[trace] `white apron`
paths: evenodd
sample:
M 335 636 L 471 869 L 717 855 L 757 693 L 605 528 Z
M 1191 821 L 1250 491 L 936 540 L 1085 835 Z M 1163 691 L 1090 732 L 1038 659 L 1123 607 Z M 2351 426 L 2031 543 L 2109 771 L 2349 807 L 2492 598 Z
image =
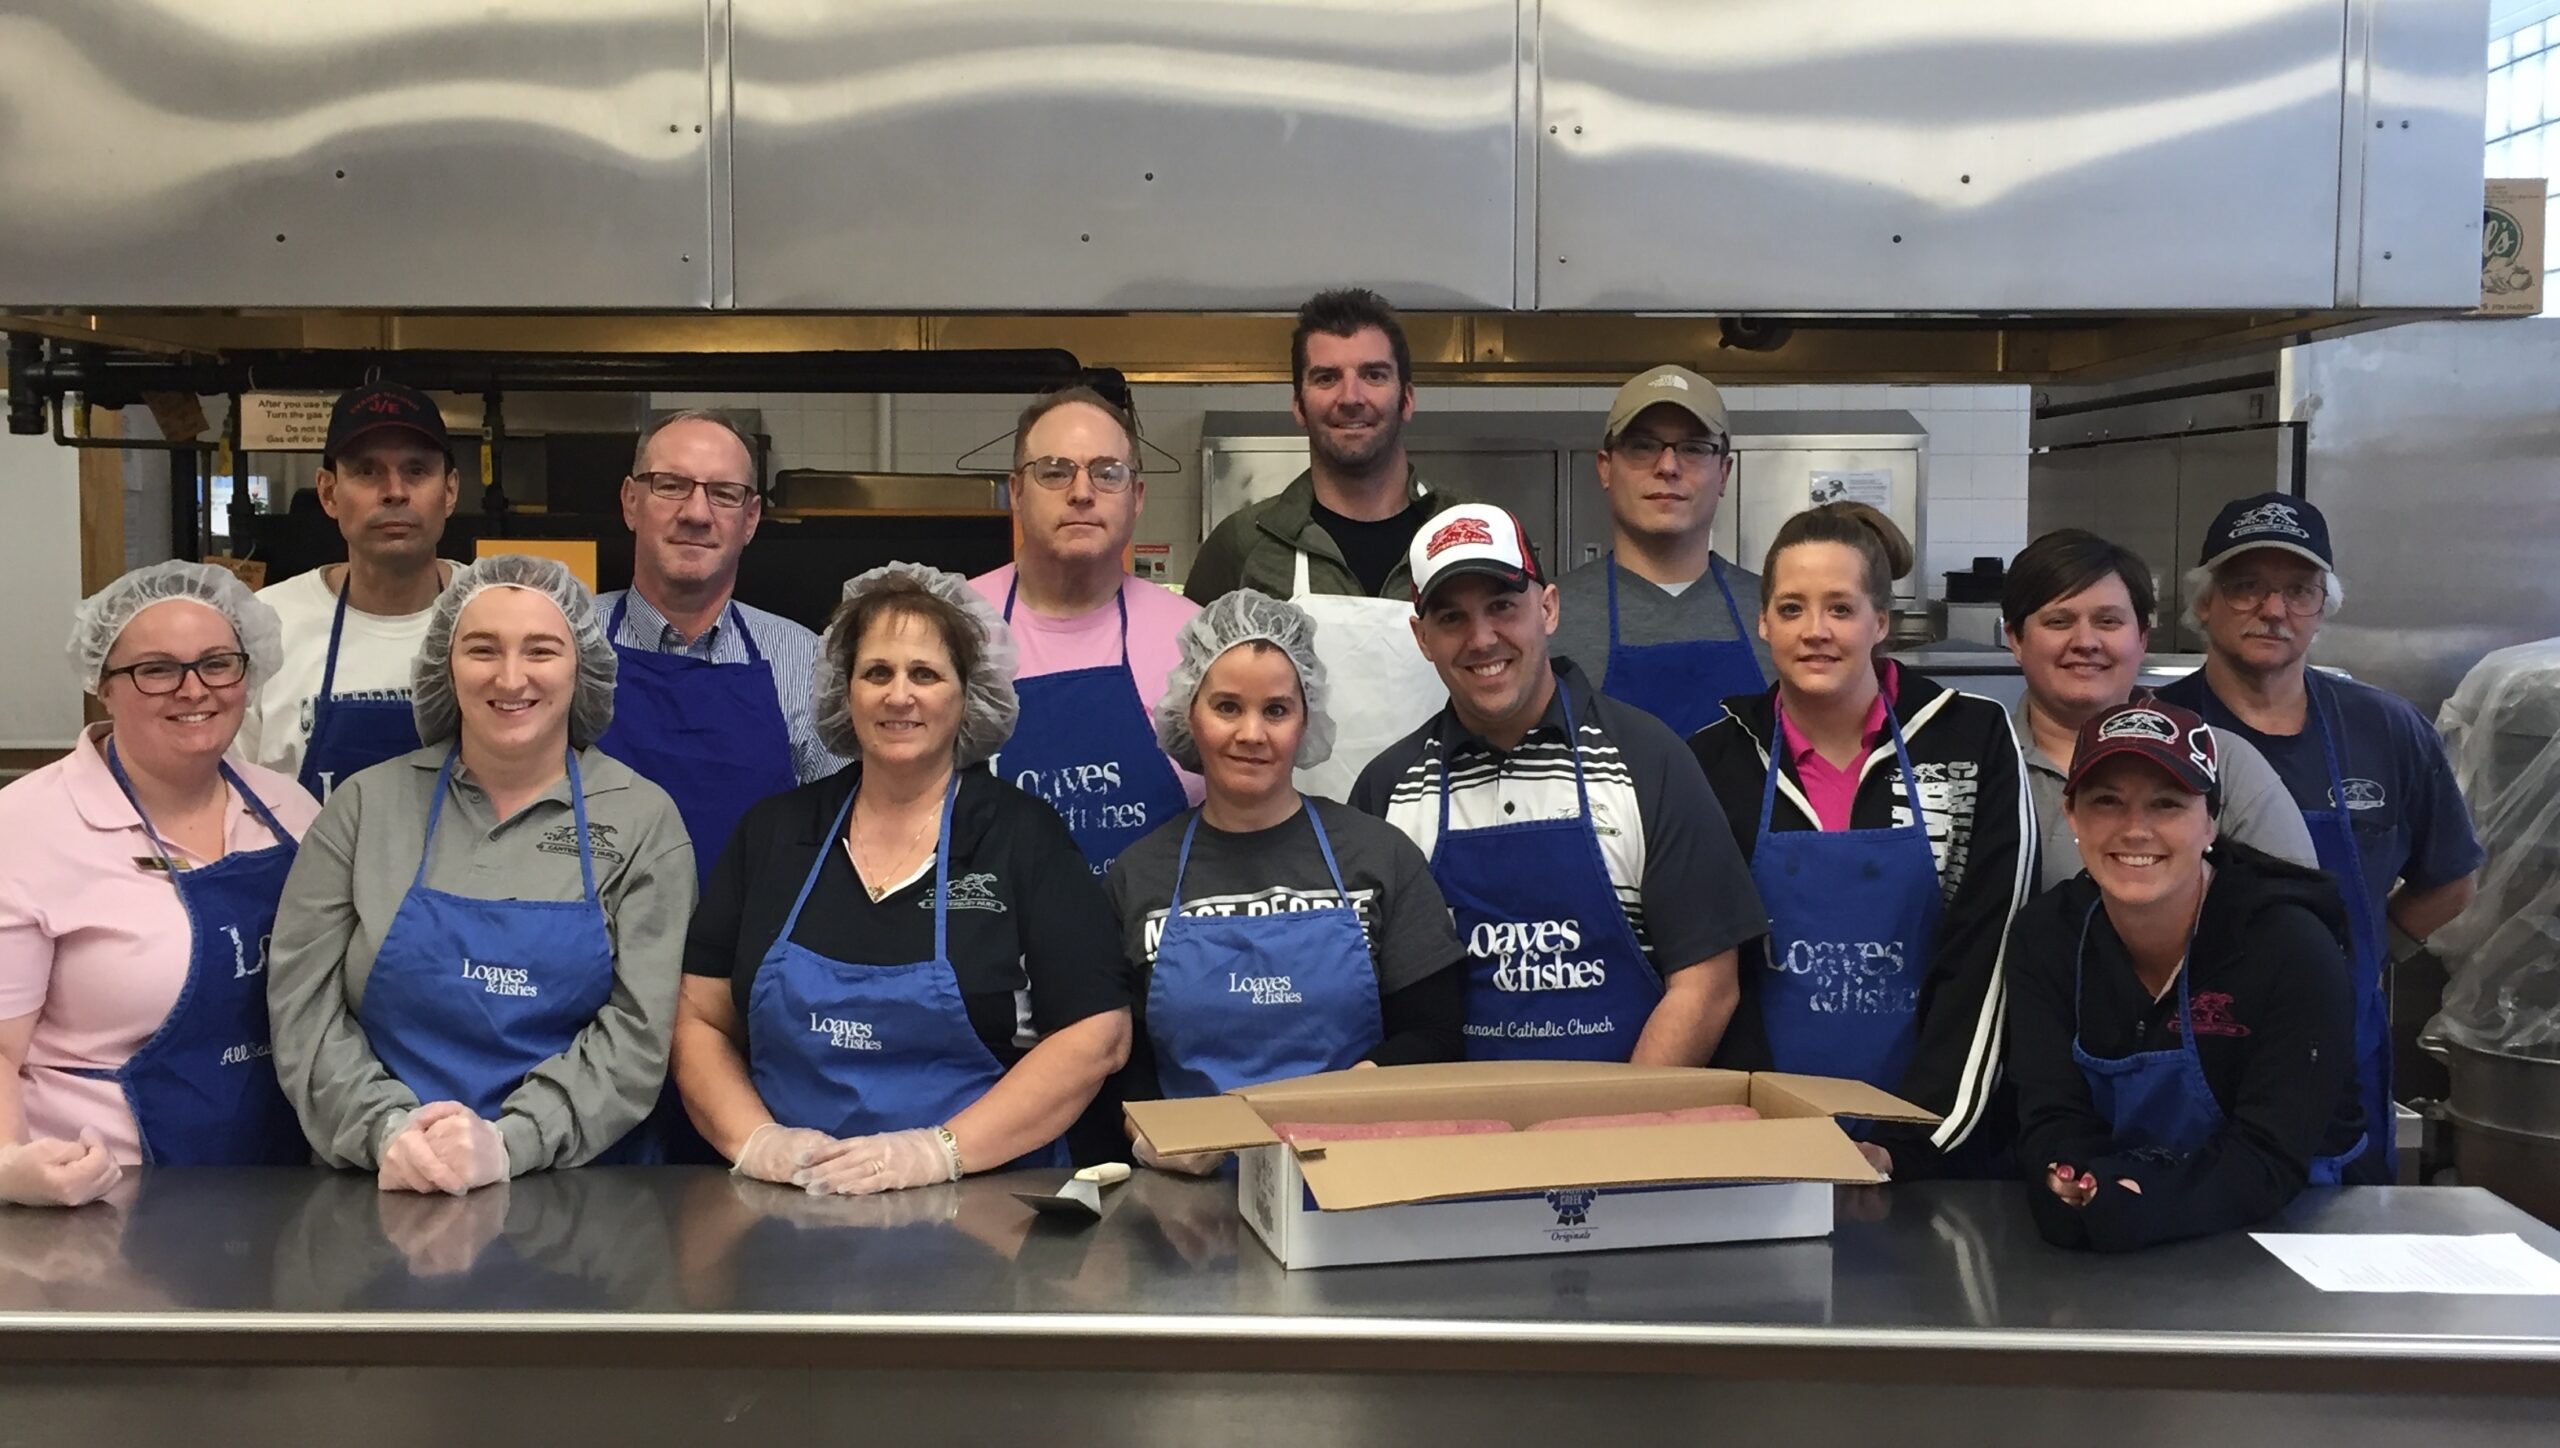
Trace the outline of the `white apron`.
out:
M 1412 732 L 1445 705 L 1448 693 L 1414 638 L 1410 624 L 1415 616 L 1411 602 L 1373 596 L 1317 594 L 1310 590 L 1308 554 L 1296 550 L 1291 600 L 1316 622 L 1313 646 L 1331 684 L 1330 714 L 1338 731 L 1330 759 L 1295 771 L 1296 787 L 1303 793 L 1337 801 L 1346 801 L 1359 772 L 1388 746 Z

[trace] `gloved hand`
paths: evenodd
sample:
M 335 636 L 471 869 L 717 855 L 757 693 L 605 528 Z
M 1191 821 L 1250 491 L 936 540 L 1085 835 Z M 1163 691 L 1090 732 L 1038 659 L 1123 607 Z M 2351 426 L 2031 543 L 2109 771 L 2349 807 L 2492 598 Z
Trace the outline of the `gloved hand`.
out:
M 1209 1152 L 1172 1156 L 1160 1156 L 1146 1137 L 1132 1128 L 1132 1139 L 1135 1157 L 1140 1165 L 1172 1174 L 1201 1177 L 1215 1173 L 1231 1154 L 1223 1152 Z
M 463 1177 L 465 1191 L 504 1182 L 508 1177 L 508 1159 L 503 1137 L 496 1124 L 464 1109 L 429 1124 L 427 1137 L 439 1156 Z
M 506 1177 L 505 1149 L 494 1125 L 483 1120 L 458 1101 L 438 1101 L 393 1118 L 385 1131 L 385 1143 L 379 1154 L 378 1187 L 385 1191 L 439 1192 L 455 1196 Z
M 412 1276 L 428 1277 L 458 1274 L 467 1271 L 503 1232 L 508 1208 L 508 1191 L 502 1189 L 458 1198 L 433 1194 L 377 1193 L 378 1219 L 384 1235 L 401 1253 Z
M 94 1130 L 84 1128 L 77 1142 L 44 1137 L 22 1144 L 0 1145 L 0 1202 L 31 1206 L 78 1206 L 97 1200 L 121 1181 L 121 1169 Z
M 815 1129 L 787 1127 L 778 1122 L 768 1122 L 756 1128 L 738 1150 L 731 1169 L 733 1174 L 779 1184 L 794 1184 L 794 1176 L 805 1167 L 816 1152 L 839 1144 L 836 1138 Z
M 850 1138 L 818 1152 L 790 1180 L 812 1194 L 865 1195 L 949 1182 L 958 1178 L 953 1159 L 933 1127 Z

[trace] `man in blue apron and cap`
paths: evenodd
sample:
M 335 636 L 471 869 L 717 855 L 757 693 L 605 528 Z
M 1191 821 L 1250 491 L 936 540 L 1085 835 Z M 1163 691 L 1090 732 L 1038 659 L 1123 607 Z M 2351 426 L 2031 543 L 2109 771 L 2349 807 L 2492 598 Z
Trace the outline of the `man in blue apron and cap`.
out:
M 2206 533 L 2200 565 L 2185 577 L 2187 603 L 2209 643 L 2204 668 L 2158 693 L 2254 746 L 2279 772 L 2304 815 L 2320 864 L 2338 878 L 2346 898 L 2356 1001 L 2357 1080 L 2369 1134 L 2366 1150 L 2346 1170 L 2351 1184 L 2397 1180 L 2389 1004 L 2390 967 L 2418 953 L 2428 935 L 2457 916 L 2472 898 L 2483 854 L 2440 739 L 2414 707 L 2381 689 L 2308 668 L 2307 655 L 2320 628 L 2344 601 L 2325 517 L 2306 500 L 2267 492 L 2227 504 Z
M 345 540 L 349 561 L 300 574 L 258 592 L 282 622 L 281 664 L 261 684 L 245 712 L 234 750 L 242 759 L 294 775 L 306 790 L 324 802 L 334 787 L 359 770 L 419 748 L 409 695 L 411 665 L 453 567 L 436 553 L 457 498 L 459 481 L 449 435 L 436 403 L 412 387 L 375 382 L 341 394 L 334 406 L 317 477 L 317 497 Z
M 1086 386 L 1045 393 L 1026 409 L 1017 425 L 1010 492 L 1017 537 L 1015 562 L 969 580 L 969 587 L 1006 619 L 1019 649 L 1020 724 L 990 766 L 998 776 L 1045 800 L 1060 815 L 1097 876 L 1130 844 L 1201 799 L 1201 779 L 1171 762 L 1157 741 L 1151 713 L 1179 653 L 1175 638 L 1199 607 L 1158 584 L 1130 576 L 1125 562 L 1144 499 L 1136 424 L 1123 405 Z
M 1773 676 L 1766 644 L 1741 617 L 1735 600 L 1759 597 L 1759 577 L 1713 552 L 1711 535 L 1734 468 L 1730 420 L 1721 394 L 1710 381 L 1684 367 L 1659 365 L 1626 382 L 1614 398 L 1594 466 L 1611 513 L 1612 550 L 1565 573 L 1557 582 L 1561 613 L 1551 652 L 1578 663 L 1605 694 L 1653 713 L 1684 739 L 1721 716 L 1724 698 L 1761 692 Z
M 1736 949 L 1769 929 L 1749 872 L 1705 776 L 1684 743 L 1650 713 L 1599 693 L 1574 663 L 1548 655 L 1559 606 L 1516 518 L 1501 508 L 1467 503 L 1436 514 L 1415 536 L 1409 561 L 1416 591 L 1413 633 L 1449 693 L 1441 711 L 1365 767 L 1349 803 L 1393 822 L 1421 846 L 1453 914 L 1467 957 L 1465 1036 L 1470 1059 L 1563 1059 L 1703 1066 L 1719 1042 L 1738 1002 Z

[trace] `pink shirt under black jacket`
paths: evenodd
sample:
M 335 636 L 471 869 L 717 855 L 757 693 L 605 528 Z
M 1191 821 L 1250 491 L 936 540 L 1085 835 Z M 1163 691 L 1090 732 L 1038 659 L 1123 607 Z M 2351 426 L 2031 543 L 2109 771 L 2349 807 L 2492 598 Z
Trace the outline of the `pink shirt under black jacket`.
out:
M 168 875 L 135 863 L 155 854 L 134 808 L 116 783 L 99 748 L 107 726 L 95 724 L 66 756 L 0 789 L 0 1021 L 37 1016 L 18 1084 L 27 1137 L 75 1138 L 83 1128 L 95 1128 L 120 1163 L 139 1163 L 138 1129 L 116 1083 L 73 1075 L 74 1070 L 119 1068 L 163 1024 L 186 979 L 192 938 L 188 918 Z M 234 761 L 234 770 L 297 840 L 320 807 L 290 776 Z M 229 850 L 261 849 L 275 840 L 233 791 L 225 809 L 225 840 Z

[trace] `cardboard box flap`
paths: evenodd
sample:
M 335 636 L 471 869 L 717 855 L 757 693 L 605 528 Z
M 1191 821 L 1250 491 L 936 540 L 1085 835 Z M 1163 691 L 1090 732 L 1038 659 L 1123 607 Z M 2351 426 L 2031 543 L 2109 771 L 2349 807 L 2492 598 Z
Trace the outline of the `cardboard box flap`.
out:
M 1703 1075 L 1741 1075 L 1690 1068 L 1643 1067 L 1624 1064 L 1551 1061 L 1513 1061 L 1509 1062 L 1457 1062 L 1370 1068 L 1321 1074 L 1237 1089 L 1232 1095 L 1261 1106 L 1279 1106 L 1302 1100 L 1450 1091 L 1478 1092 L 1534 1086 L 1693 1080 Z
M 1124 1115 L 1162 1155 L 1182 1155 L 1274 1145 L 1279 1142 L 1262 1117 L 1248 1104 L 1234 1094 L 1211 1097 L 1129 1102 L 1124 1105 Z
M 1864 1082 L 1837 1078 L 1770 1072 L 1754 1073 L 1755 1082 L 1767 1082 L 1831 1116 L 1933 1125 L 1942 1119 L 1937 1115 Z
M 1619 1128 L 1588 1131 L 1339 1142 L 1299 1151 L 1297 1165 L 1318 1206 L 1329 1211 L 1568 1188 L 1785 1181 L 1873 1184 L 1881 1180 L 1848 1138 L 1826 1118 Z

